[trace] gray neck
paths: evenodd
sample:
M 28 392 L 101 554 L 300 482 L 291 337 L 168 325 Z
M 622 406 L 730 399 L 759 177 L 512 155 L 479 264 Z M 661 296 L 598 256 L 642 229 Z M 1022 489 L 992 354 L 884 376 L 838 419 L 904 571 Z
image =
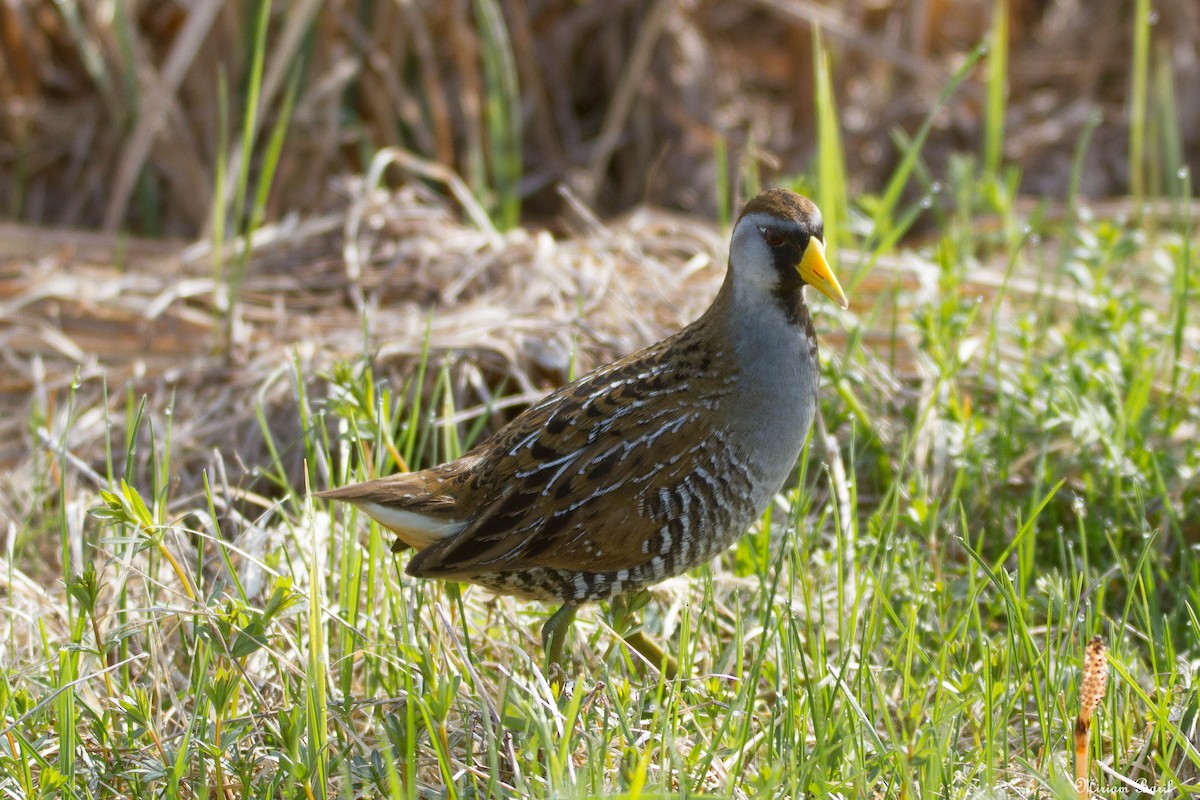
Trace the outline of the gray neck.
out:
M 724 321 L 740 374 L 737 408 L 731 416 L 739 440 L 747 443 L 746 456 L 761 469 L 772 494 L 778 491 L 791 472 L 803 446 L 815 413 L 819 372 L 816 339 L 807 310 L 799 298 L 800 319 L 796 319 L 793 310 L 784 307 L 776 297 L 734 282 L 723 288 L 728 306 Z

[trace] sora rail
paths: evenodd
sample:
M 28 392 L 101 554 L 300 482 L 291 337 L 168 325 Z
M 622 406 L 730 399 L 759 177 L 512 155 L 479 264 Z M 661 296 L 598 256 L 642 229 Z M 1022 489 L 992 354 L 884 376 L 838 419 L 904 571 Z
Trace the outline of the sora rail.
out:
M 847 299 L 825 259 L 822 216 L 810 199 L 786 190 L 773 188 L 747 203 L 733 230 L 727 275 L 713 303 L 702 316 L 674 335 L 595 370 L 548 395 L 468 454 L 444 465 L 320 492 L 317 496 L 352 503 L 398 536 L 393 550 L 416 549 L 406 568 L 411 576 L 476 583 L 496 592 L 563 604 L 542 629 L 549 661 L 558 662 L 566 629 L 579 604 L 614 597 L 679 574 L 714 557 L 742 535 L 784 485 L 797 462 L 816 410 L 819 367 L 817 341 L 803 291 L 809 284 L 845 308 Z

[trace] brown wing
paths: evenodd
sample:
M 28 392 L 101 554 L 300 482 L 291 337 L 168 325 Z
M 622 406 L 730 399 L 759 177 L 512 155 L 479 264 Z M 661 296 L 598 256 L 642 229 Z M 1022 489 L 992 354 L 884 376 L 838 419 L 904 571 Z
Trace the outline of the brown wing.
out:
M 468 578 L 481 572 L 538 566 L 586 571 L 605 571 L 631 567 L 651 559 L 657 551 L 646 548 L 664 525 L 661 496 L 692 474 L 695 452 L 716 442 L 707 418 L 728 387 L 708 379 L 702 382 L 709 389 L 703 396 L 691 388 L 689 377 L 702 377 L 720 355 L 700 346 L 675 352 L 667 370 L 664 352 L 671 345 L 669 340 L 592 373 L 528 410 L 497 435 L 472 469 L 476 500 L 471 521 L 461 533 L 422 551 L 409 563 L 408 572 L 421 577 Z

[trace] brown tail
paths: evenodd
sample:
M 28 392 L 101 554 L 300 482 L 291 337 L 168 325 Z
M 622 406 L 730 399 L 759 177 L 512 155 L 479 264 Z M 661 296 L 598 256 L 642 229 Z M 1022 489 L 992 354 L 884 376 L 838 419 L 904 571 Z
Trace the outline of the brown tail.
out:
M 452 536 L 466 526 L 464 521 L 459 521 L 460 513 L 453 497 L 432 491 L 441 484 L 423 472 L 401 474 L 314 493 L 314 497 L 344 502 L 354 505 L 399 537 L 392 547 L 394 553 L 409 547 L 422 549 Z

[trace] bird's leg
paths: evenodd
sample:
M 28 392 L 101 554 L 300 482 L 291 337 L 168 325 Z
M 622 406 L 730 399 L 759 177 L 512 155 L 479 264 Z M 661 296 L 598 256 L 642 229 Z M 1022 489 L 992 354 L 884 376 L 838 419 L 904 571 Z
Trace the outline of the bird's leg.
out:
M 667 655 L 661 645 L 642 630 L 626 633 L 630 626 L 631 616 L 637 608 L 644 606 L 649 596 L 645 591 L 631 597 L 624 595 L 618 595 L 609 600 L 609 608 L 614 627 L 629 646 L 641 655 L 651 664 L 660 668 L 668 679 L 674 679 L 678 672 L 678 662 L 674 657 Z
M 574 619 L 578 607 L 577 603 L 565 603 L 543 625 L 541 634 L 543 646 L 546 653 L 549 665 L 561 665 L 561 657 L 566 635 Z

